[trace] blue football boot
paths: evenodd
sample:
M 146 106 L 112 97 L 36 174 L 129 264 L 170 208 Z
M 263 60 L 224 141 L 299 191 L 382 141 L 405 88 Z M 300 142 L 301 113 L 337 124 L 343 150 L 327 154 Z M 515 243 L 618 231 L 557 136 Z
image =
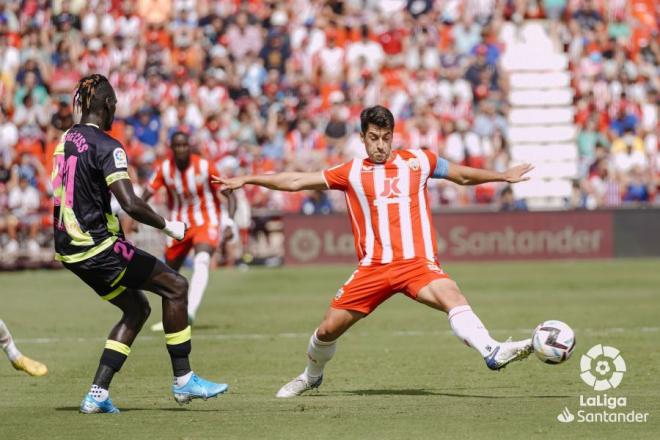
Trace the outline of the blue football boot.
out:
M 209 398 L 216 397 L 220 394 L 225 393 L 228 389 L 228 385 L 226 384 L 213 383 L 202 378 L 193 373 L 186 385 L 177 388 L 176 384 L 172 386 L 172 392 L 177 403 L 182 404 L 190 403 L 191 400 L 200 398 L 206 400 Z
M 109 396 L 106 400 L 99 402 L 94 399 L 89 392 L 84 398 L 81 403 L 79 411 L 84 414 L 105 413 L 118 413 L 120 412 L 118 408 L 114 406 Z

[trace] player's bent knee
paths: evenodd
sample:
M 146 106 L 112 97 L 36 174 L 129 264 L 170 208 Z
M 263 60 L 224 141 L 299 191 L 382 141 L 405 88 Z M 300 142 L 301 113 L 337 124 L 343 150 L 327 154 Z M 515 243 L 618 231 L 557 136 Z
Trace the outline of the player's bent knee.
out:
M 325 342 L 329 342 L 333 341 L 338 338 L 339 334 L 338 336 L 336 329 L 334 332 L 330 325 L 327 325 L 325 322 L 320 325 L 316 331 L 316 337 L 321 341 Z
M 146 299 L 141 303 L 140 307 L 141 315 L 144 323 L 147 320 L 151 313 L 151 306 L 150 306 L 148 301 Z
M 187 294 L 189 286 L 188 281 L 185 277 L 179 274 L 176 274 L 171 286 L 174 299 L 181 300 L 181 299 L 186 300 L 187 298 Z

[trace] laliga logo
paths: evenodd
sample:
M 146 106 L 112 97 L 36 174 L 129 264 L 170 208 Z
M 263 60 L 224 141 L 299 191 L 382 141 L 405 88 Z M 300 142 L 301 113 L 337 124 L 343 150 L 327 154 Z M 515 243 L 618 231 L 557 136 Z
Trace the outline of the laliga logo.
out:
M 592 347 L 586 354 L 581 357 L 580 366 L 581 372 L 580 376 L 585 383 L 596 391 L 602 391 L 618 387 L 622 380 L 623 376 L 626 371 L 626 364 L 618 349 L 610 346 L 603 346 L 599 344 Z

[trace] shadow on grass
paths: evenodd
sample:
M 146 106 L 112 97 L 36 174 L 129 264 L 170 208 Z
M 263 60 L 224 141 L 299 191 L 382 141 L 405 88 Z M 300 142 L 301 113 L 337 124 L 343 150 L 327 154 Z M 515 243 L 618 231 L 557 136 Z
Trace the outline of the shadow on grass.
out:
M 466 394 L 443 392 L 439 392 L 423 389 L 363 389 L 361 390 L 351 390 L 340 393 L 343 394 L 367 396 L 373 395 L 375 396 L 384 395 L 423 396 L 439 396 L 465 398 L 501 399 L 522 399 L 526 398 L 539 399 L 548 399 L 574 397 L 570 395 L 506 395 L 500 396 L 472 394 Z
M 133 407 L 135 408 L 125 408 L 124 407 L 120 408 L 120 413 L 125 413 L 133 411 L 160 411 L 183 412 L 219 412 L 222 410 L 216 409 L 195 409 L 179 407 L 163 407 L 141 408 Z M 79 406 L 69 406 L 65 407 L 56 407 L 55 411 L 76 412 L 76 414 L 79 410 Z

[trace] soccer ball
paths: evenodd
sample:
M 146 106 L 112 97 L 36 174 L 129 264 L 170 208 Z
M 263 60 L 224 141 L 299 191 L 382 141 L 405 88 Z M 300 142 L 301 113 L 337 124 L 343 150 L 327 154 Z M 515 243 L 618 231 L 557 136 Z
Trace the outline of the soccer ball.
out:
M 554 320 L 550 320 L 540 323 L 533 332 L 532 337 L 533 346 L 535 354 L 541 361 L 551 364 L 558 364 L 567 360 L 571 355 L 575 346 L 576 341 L 574 332 L 565 322 Z

